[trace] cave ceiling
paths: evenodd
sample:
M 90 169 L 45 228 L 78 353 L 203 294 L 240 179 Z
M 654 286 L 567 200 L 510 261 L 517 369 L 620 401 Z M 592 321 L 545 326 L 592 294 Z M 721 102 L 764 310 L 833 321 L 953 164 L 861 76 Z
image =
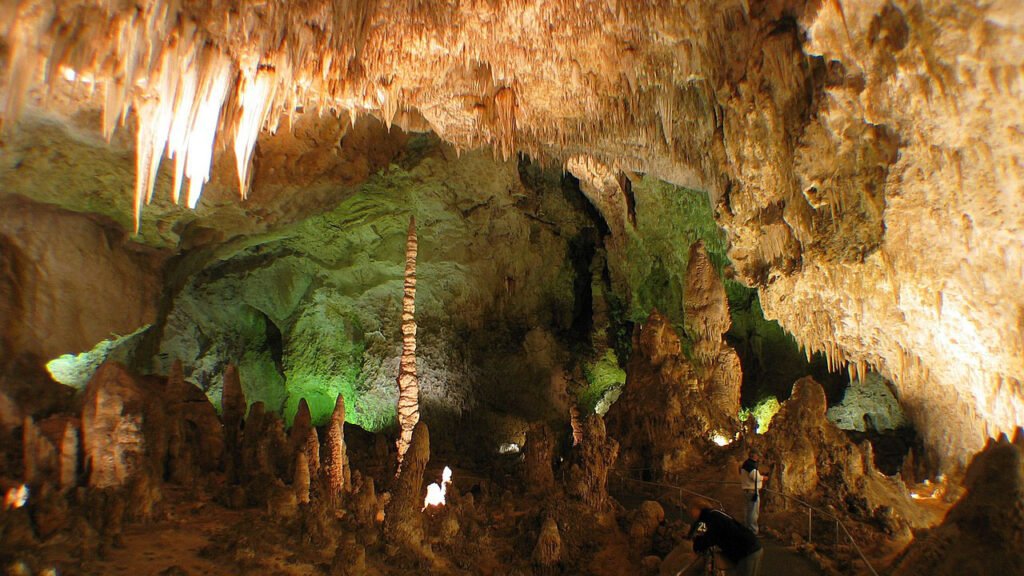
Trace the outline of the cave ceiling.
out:
M 389 127 L 434 132 L 458 151 L 489 147 L 499 159 L 522 153 L 573 172 L 615 236 L 630 225 L 626 182 L 643 174 L 708 193 L 726 233 L 737 279 L 758 288 L 766 314 L 779 320 L 803 346 L 858 374 L 873 368 L 891 378 L 929 445 L 954 461 L 982 447 L 985 438 L 1024 424 L 1024 11 L 1016 1 L 699 1 L 563 0 L 465 1 L 307 0 L 296 2 L 5 0 L 0 3 L 0 44 L 3 48 L 4 134 L 0 171 L 4 192 L 107 215 L 128 228 L 140 222 L 139 237 L 151 245 L 169 246 L 267 230 L 308 216 L 337 189 L 324 182 L 356 182 L 391 161 L 405 136 Z M 55 147 L 89 156 L 93 186 L 66 172 L 50 154 L 33 166 L 16 160 Z M 350 154 L 338 141 L 369 114 L 384 123 Z

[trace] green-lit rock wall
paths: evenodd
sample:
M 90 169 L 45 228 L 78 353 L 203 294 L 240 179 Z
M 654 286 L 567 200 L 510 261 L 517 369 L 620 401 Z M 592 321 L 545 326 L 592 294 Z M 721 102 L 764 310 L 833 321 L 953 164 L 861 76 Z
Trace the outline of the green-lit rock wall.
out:
M 415 137 L 406 153 L 328 211 L 263 237 L 249 237 L 241 248 L 214 261 L 187 283 L 170 304 L 154 369 L 162 372 L 175 357 L 184 360 L 187 377 L 219 401 L 220 377 L 227 363 L 238 363 L 248 402 L 260 401 L 292 418 L 301 397 L 307 399 L 316 423 L 326 420 L 338 393 L 345 395 L 348 420 L 370 430 L 385 430 L 394 420 L 405 233 L 410 215 L 416 215 L 419 240 L 417 275 L 418 366 L 424 415 L 454 425 L 476 412 L 496 414 L 498 419 L 550 419 L 563 412 L 561 367 L 570 361 L 577 309 L 576 274 L 569 247 L 583 235 L 596 242 L 596 226 L 578 189 L 556 172 L 531 168 L 529 177 L 522 177 L 518 161 L 496 162 L 488 151 L 459 155 L 430 136 Z

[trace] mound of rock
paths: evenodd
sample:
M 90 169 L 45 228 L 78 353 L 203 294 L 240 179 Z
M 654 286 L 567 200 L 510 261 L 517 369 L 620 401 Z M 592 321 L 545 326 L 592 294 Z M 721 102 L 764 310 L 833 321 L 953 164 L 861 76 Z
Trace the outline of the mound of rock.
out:
M 1019 574 L 1024 564 L 1024 432 L 1019 427 L 1012 443 L 1004 434 L 997 440 L 990 440 L 982 452 L 976 455 L 968 466 L 964 480 L 965 494 L 950 510 L 941 526 L 918 534 L 896 565 L 893 576 L 938 576 L 968 574 Z

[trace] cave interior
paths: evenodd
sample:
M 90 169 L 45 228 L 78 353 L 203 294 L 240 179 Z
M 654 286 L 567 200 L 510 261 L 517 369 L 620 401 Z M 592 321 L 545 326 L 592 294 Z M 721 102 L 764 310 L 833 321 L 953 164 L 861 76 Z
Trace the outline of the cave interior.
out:
M 18 575 L 699 574 L 705 562 L 687 537 L 694 502 L 745 518 L 739 466 L 756 450 L 766 477 L 761 497 L 762 574 L 1020 574 L 1024 556 L 1024 13 L 1018 2 L 937 0 L 419 0 L 214 1 L 2 0 L 0 15 L 0 569 Z

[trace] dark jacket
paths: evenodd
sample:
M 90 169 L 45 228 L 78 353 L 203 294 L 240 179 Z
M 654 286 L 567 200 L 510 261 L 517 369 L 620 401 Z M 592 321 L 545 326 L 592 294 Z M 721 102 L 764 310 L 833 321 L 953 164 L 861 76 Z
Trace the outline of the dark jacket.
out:
M 748 458 L 741 466 L 741 470 L 749 474 L 752 471 L 758 469 L 758 462 L 752 459 Z
M 756 535 L 747 528 L 727 514 L 719 510 L 706 508 L 701 511 L 698 520 L 691 525 L 690 536 L 694 537 L 693 546 L 695 552 L 701 553 L 714 546 L 718 546 L 722 552 L 730 561 L 737 563 L 743 558 L 763 548 Z

